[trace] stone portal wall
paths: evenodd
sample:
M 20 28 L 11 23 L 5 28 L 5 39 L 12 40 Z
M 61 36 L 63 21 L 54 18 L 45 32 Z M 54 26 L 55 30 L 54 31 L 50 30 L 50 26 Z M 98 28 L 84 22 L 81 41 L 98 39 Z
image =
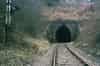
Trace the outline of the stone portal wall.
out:
M 71 41 L 75 40 L 79 34 L 80 30 L 79 23 L 78 21 L 68 20 L 64 21 L 58 20 L 50 23 L 49 24 L 47 27 L 48 27 L 47 30 L 47 36 L 45 37 L 47 37 L 49 41 L 54 42 L 55 42 L 55 36 L 56 32 L 59 28 L 59 27 L 63 25 L 63 24 L 66 25 L 66 29 L 67 27 L 70 31 L 71 35 Z

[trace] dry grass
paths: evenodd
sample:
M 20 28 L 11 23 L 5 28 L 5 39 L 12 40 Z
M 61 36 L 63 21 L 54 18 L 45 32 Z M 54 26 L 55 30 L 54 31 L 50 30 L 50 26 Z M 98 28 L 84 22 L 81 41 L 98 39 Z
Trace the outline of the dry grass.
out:
M 33 49 L 34 51 L 35 49 L 35 53 L 40 54 L 40 55 L 45 53 L 48 49 L 50 46 L 48 41 L 41 39 L 42 40 L 32 38 L 30 37 L 26 37 L 28 38 L 24 38 L 23 40 L 30 45 Z
M 49 45 L 48 41 L 44 40 L 40 39 L 42 40 L 32 38 L 32 37 L 27 36 L 29 35 L 24 35 L 23 33 L 23 36 L 21 36 L 22 34 L 19 35 L 19 34 L 16 35 L 15 33 L 14 36 L 15 34 L 14 39 L 15 37 L 14 41 L 9 42 L 9 44 L 10 42 L 9 47 L 6 47 L 6 45 L 5 46 L 2 44 L 0 44 L 0 46 L 5 47 L 7 48 L 3 49 L 1 49 L 0 52 L 0 66 L 25 66 L 29 65 L 30 66 L 32 62 L 33 58 L 33 55 L 42 55 L 46 53 L 49 47 Z

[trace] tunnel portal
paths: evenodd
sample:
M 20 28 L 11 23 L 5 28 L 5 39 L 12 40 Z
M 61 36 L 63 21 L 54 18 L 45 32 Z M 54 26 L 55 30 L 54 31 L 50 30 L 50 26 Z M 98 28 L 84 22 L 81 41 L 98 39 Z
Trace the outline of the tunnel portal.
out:
M 66 43 L 71 42 L 76 40 L 80 32 L 80 25 L 79 21 L 71 20 L 63 20 L 65 21 L 61 20 L 55 20 L 57 21 L 53 21 L 48 24 L 47 27 L 46 31 L 45 36 L 48 41 L 52 43 Z
M 71 35 L 70 30 L 65 26 L 67 25 L 61 25 L 57 30 L 55 34 L 56 43 L 57 42 L 63 43 L 66 42 L 70 42 L 71 40 Z

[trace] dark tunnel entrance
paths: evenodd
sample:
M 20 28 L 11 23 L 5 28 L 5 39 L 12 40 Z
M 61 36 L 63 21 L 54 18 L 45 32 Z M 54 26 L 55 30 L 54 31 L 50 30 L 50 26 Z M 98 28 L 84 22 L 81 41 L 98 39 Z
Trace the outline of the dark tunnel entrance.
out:
M 71 40 L 71 34 L 69 29 L 67 29 L 69 28 L 65 26 L 67 25 L 64 25 L 60 26 L 56 32 L 55 39 L 56 37 L 56 42 L 64 43 L 65 42 L 70 42 Z

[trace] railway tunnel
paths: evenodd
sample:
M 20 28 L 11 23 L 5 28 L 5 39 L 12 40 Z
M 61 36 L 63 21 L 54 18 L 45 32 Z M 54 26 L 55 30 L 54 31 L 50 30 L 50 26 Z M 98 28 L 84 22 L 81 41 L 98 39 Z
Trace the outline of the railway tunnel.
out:
M 74 20 L 63 20 L 65 21 L 59 20 L 57 20 L 49 23 L 47 28 L 47 32 L 46 36 L 49 42 L 53 42 L 60 43 L 71 42 L 77 39 L 78 36 L 80 32 L 80 29 L 79 22 Z
M 57 42 L 70 42 L 71 40 L 71 35 L 70 30 L 65 26 L 67 25 L 62 24 L 64 25 L 62 25 L 56 30 L 55 37 Z

